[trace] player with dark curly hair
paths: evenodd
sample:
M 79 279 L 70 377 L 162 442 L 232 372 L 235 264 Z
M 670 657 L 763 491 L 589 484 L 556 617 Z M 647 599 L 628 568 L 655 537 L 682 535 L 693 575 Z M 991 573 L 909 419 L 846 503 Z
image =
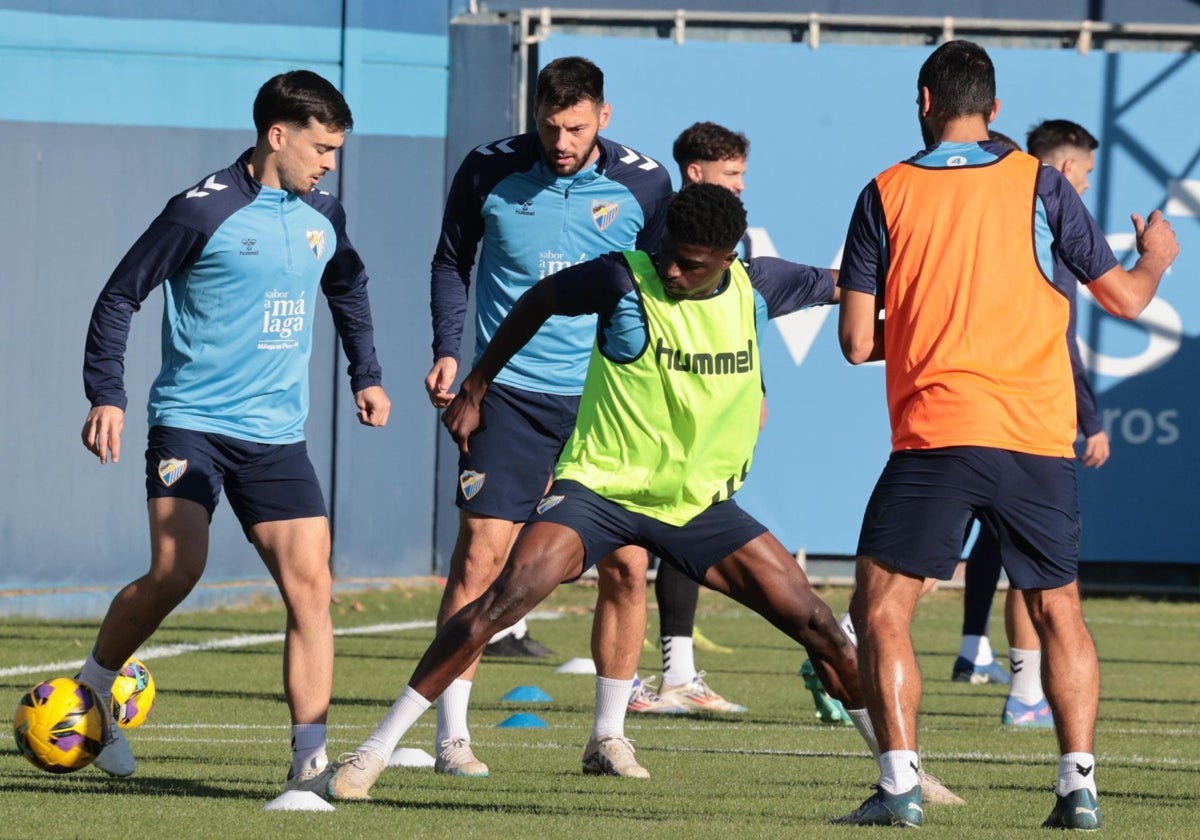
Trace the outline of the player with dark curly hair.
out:
M 724 249 L 730 242 L 729 236 L 733 235 L 733 242 L 738 241 L 746 226 L 746 214 L 741 202 L 712 201 L 713 190 L 706 188 L 683 191 L 673 200 L 667 211 L 667 229 L 676 241 L 683 241 L 708 248 Z
M 642 678 L 635 674 L 627 712 L 640 714 L 719 713 L 745 713 L 748 707 L 727 699 L 707 684 L 705 672 L 697 667 L 695 648 L 705 645 L 712 650 L 732 651 L 714 645 L 701 634 L 695 622 L 699 599 L 699 584 L 672 565 L 658 561 L 653 591 L 658 605 L 659 642 L 662 658 L 661 685 L 654 687 L 655 677 Z M 713 122 L 703 121 L 690 125 L 674 141 L 673 154 L 683 184 L 714 184 L 725 187 L 739 197 L 743 191 L 750 141 L 745 135 Z M 744 235 L 738 247 L 743 257 L 751 257 L 749 237 Z M 765 422 L 765 398 L 762 417 Z
M 465 452 L 479 423 L 481 402 L 494 376 L 550 315 L 598 314 L 597 332 L 575 430 L 557 464 L 555 481 L 523 529 L 500 576 L 485 593 L 446 622 L 422 658 L 408 684 L 376 730 L 336 771 L 327 793 L 335 799 L 365 799 L 400 738 L 448 684 L 477 656 L 493 632 L 527 614 L 563 581 L 572 580 L 613 549 L 630 544 L 643 546 L 699 581 L 753 609 L 806 648 L 830 693 L 858 712 L 864 736 L 874 751 L 874 735 L 862 705 L 854 649 L 789 552 L 731 498 L 747 476 L 758 432 L 762 382 L 758 337 L 763 320 L 836 299 L 833 272 L 772 258 L 739 262 L 734 250 L 747 222 L 740 200 L 727 188 L 703 184 L 686 186 L 672 199 L 660 252 L 614 252 L 548 276 L 523 295 L 502 323 L 444 415 L 443 422 Z M 612 773 L 605 761 L 629 760 L 645 777 L 624 737 L 593 735 L 584 762 L 584 772 Z M 620 739 L 621 751 L 603 751 L 601 742 Z
M 740 197 L 744 189 L 744 180 L 751 141 L 745 135 L 713 122 L 697 122 L 686 129 L 677 137 L 673 145 L 673 157 L 679 167 L 683 183 L 710 183 L 726 187 Z

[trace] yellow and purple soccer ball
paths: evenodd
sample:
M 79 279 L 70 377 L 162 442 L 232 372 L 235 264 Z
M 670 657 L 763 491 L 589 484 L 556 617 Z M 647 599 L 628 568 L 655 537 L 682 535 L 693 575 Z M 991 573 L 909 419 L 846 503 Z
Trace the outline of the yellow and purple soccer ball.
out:
M 140 659 L 130 658 L 120 670 L 112 688 L 112 717 L 119 727 L 127 729 L 136 728 L 144 723 L 151 710 L 156 694 L 155 682 L 148 669 Z
M 38 768 L 51 773 L 69 773 L 85 767 L 94 760 L 107 740 L 109 723 L 93 691 L 87 686 L 67 677 L 59 677 L 38 684 L 23 695 L 17 706 L 13 724 L 17 747 L 21 754 Z

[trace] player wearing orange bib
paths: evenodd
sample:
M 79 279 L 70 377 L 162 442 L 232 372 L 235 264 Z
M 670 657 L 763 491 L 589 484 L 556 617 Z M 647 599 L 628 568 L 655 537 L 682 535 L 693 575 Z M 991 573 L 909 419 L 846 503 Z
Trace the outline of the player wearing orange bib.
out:
M 1159 213 L 1133 217 L 1140 259 L 1128 272 L 1119 265 L 1073 187 L 1058 172 L 1029 156 L 988 141 L 987 126 L 999 110 L 992 62 L 982 47 L 962 40 L 939 46 L 920 69 L 917 104 L 926 150 L 880 174 L 860 195 L 849 229 L 839 284 L 843 290 L 838 334 L 850 363 L 884 359 L 894 449 L 864 513 L 851 614 L 859 638 L 860 674 L 881 751 L 879 791 L 839 822 L 860 825 L 920 825 L 923 819 L 916 732 L 922 685 L 910 634 L 913 610 L 927 576 L 948 580 L 959 560 L 965 526 L 976 515 L 998 535 L 1004 565 L 1014 586 L 1023 591 L 1044 649 L 1043 672 L 1060 748 L 1057 801 L 1045 827 L 1087 829 L 1100 827 L 1092 750 L 1100 679 L 1095 649 L 1082 617 L 1077 582 L 1079 519 L 1072 446 L 1075 438 L 1074 388 L 1065 342 L 1070 307 L 1065 290 L 1054 283 L 1053 259 L 1060 258 L 1110 313 L 1132 319 L 1148 304 L 1178 250 L 1173 231 Z

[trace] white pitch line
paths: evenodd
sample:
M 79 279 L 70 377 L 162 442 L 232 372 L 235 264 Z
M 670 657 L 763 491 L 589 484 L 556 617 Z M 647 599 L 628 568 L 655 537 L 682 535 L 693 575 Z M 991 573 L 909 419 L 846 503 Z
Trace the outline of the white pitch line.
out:
M 150 661 L 198 652 L 233 649 L 284 642 L 283 632 L 236 636 L 199 643 L 183 643 L 148 647 L 138 651 L 138 658 Z M 410 622 L 379 624 L 348 628 L 334 629 L 334 636 L 357 636 L 433 628 L 435 621 L 423 620 Z M 28 665 L 21 665 L 0 669 L 0 678 L 30 674 L 76 672 L 83 666 L 84 659 Z M 526 618 L 536 620 L 550 620 L 560 618 L 560 613 L 546 611 L 529 614 Z

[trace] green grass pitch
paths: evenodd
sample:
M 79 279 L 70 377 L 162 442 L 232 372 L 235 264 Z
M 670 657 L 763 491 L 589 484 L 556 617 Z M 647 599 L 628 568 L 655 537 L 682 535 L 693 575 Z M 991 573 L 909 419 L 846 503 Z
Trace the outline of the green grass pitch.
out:
M 263 806 L 281 792 L 289 758 L 287 716 L 281 693 L 282 610 L 275 603 L 171 617 L 141 653 L 157 681 L 158 699 L 148 724 L 130 734 L 139 769 L 129 780 L 110 780 L 93 767 L 61 778 L 41 773 L 20 757 L 10 736 L 0 755 L 0 837 L 272 838 L 323 837 L 520 838 L 658 836 L 742 838 L 851 836 L 869 830 L 826 825 L 867 797 L 877 774 L 856 731 L 819 725 L 797 672 L 804 653 L 760 618 L 715 594 L 703 592 L 697 624 L 708 638 L 735 649 L 734 654 L 696 653 L 712 687 L 750 710 L 724 719 L 631 716 L 626 725 L 650 781 L 584 777 L 579 762 L 591 723 L 594 678 L 554 673 L 567 657 L 587 656 L 594 588 L 582 584 L 561 587 L 530 621 L 535 636 L 558 654 L 548 662 L 486 660 L 475 683 L 471 721 L 474 749 L 493 769 L 490 779 L 449 779 L 422 768 L 386 771 L 368 803 L 338 803 L 336 813 L 263 812 Z M 1084 607 L 1102 658 L 1102 695 L 1096 748 L 1105 834 L 1119 838 L 1200 838 L 1200 604 L 1089 598 Z M 1051 806 L 1057 752 L 1052 731 L 1007 731 L 998 724 L 1006 688 L 950 682 L 961 617 L 961 595 L 937 591 L 920 605 L 913 633 L 926 681 L 920 731 L 925 766 L 968 801 L 967 807 L 927 807 L 924 831 L 932 837 L 1032 837 Z M 329 753 L 349 750 L 366 736 L 405 682 L 430 637 L 440 591 L 434 584 L 339 595 L 333 609 L 339 635 Z M 98 623 L 6 619 L 0 627 L 0 684 L 13 709 L 21 693 L 37 681 L 74 671 L 30 671 L 33 666 L 83 660 Z M 500 697 L 518 685 L 538 685 L 554 699 L 549 704 L 506 704 Z M 400 745 L 431 751 L 435 717 L 430 710 Z M 535 712 L 549 728 L 496 728 L 514 712 Z M 658 650 L 647 648 L 640 663 L 643 675 L 659 673 Z M 833 588 L 822 592 L 836 612 L 844 610 L 849 591 Z M 1005 650 L 998 601 L 991 630 L 994 647 Z M 156 658 L 148 652 L 172 645 L 186 649 Z M 651 639 L 657 634 L 657 616 L 651 610 Z

